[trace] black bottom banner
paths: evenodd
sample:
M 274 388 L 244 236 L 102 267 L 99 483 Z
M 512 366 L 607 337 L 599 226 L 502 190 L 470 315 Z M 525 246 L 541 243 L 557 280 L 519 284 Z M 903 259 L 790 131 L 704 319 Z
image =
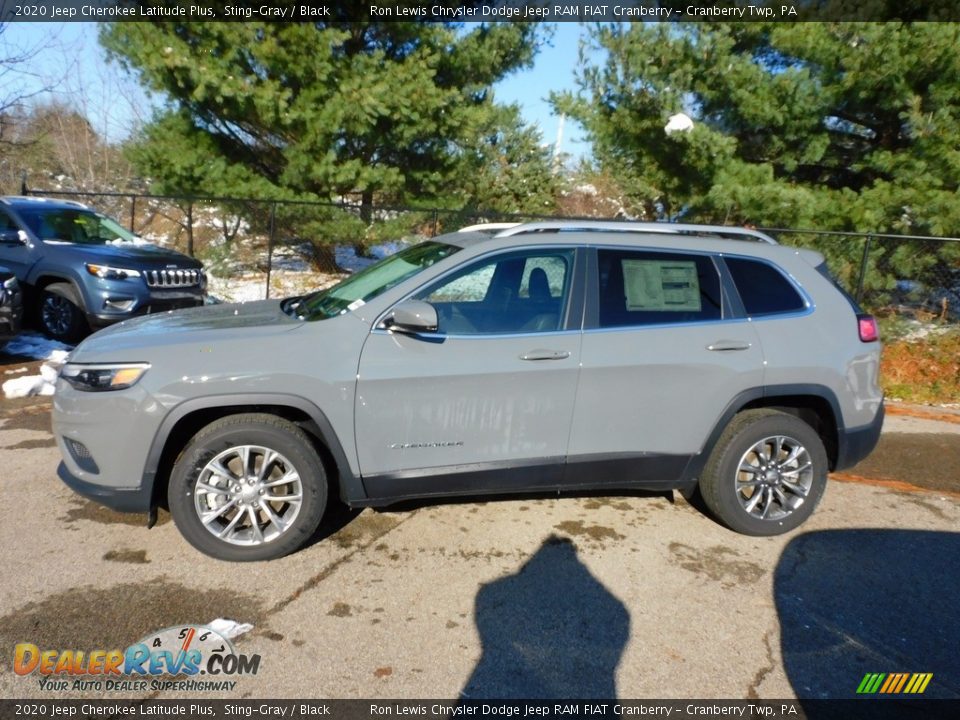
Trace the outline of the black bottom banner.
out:
M 677 718 L 690 719 L 739 718 L 781 720 L 859 719 L 884 720 L 947 718 L 960 718 L 960 700 L 888 699 L 834 700 L 617 700 L 575 701 L 513 700 L 249 700 L 158 700 L 64 700 L 0 700 L 0 719 L 29 718 L 75 718 L 79 720 L 158 717 L 194 719 L 213 718 L 256 718 L 260 720 L 285 720 L 289 718 L 329 718 L 333 720 L 371 720 L 380 718 L 421 717 L 431 720 L 458 720 L 462 718 L 497 720 L 504 718 L 527 720 L 582 720 L 632 718 Z

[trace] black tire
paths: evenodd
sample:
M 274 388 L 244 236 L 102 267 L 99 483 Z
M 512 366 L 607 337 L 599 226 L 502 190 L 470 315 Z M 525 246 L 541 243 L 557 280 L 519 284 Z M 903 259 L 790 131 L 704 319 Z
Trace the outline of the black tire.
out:
M 279 558 L 300 548 L 318 528 L 327 503 L 328 485 L 323 465 L 308 435 L 294 424 L 275 415 L 250 413 L 229 416 L 211 423 L 196 434 L 175 463 L 168 487 L 169 507 L 177 528 L 190 544 L 207 555 L 227 561 L 255 561 Z M 262 453 L 257 468 L 257 450 L 248 450 L 249 471 L 241 472 L 245 445 L 277 453 L 281 459 L 273 462 L 264 480 L 276 485 L 268 489 L 252 476 L 261 474 L 268 453 Z M 281 500 L 287 496 L 297 498 L 296 482 L 276 486 L 279 477 L 289 477 L 292 470 L 298 478 L 301 502 L 294 513 L 294 503 Z M 209 465 L 218 456 L 231 476 L 213 473 Z M 222 494 L 197 489 L 200 480 L 207 480 L 207 486 L 225 490 Z M 200 516 L 203 509 L 219 515 L 205 526 Z M 232 541 L 218 538 L 213 532 L 224 530 L 236 519 L 227 535 Z M 274 492 L 284 492 L 279 501 L 265 505 Z M 283 529 L 269 517 L 268 513 L 285 522 Z M 257 517 L 257 528 L 253 527 L 252 517 Z M 247 481 L 237 477 L 249 473 Z
M 799 418 L 776 410 L 760 409 L 745 411 L 737 415 L 723 433 L 711 453 L 699 485 L 704 502 L 716 517 L 732 530 L 752 536 L 770 536 L 785 533 L 798 527 L 813 513 L 825 490 L 828 470 L 828 459 L 821 439 L 815 430 Z M 782 439 L 779 453 L 775 452 L 776 437 Z M 798 456 L 789 462 L 790 454 L 798 448 Z M 752 469 L 741 471 L 741 460 Z M 760 497 L 754 497 L 753 492 L 761 492 Z
M 70 283 L 54 283 L 45 287 L 40 293 L 38 311 L 38 321 L 44 333 L 55 340 L 67 343 L 76 343 L 91 332 L 83 311 L 79 294 Z

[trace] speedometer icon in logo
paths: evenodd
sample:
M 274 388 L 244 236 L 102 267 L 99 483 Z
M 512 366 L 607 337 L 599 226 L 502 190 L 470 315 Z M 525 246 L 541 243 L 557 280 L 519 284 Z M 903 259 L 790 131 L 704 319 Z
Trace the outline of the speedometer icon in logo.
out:
M 153 675 L 186 675 L 207 674 L 208 670 L 217 674 L 213 667 L 222 665 L 225 658 L 233 658 L 236 654 L 232 642 L 221 633 L 206 626 L 181 625 L 169 627 L 146 636 L 127 649 L 127 663 L 135 668 L 137 672 Z

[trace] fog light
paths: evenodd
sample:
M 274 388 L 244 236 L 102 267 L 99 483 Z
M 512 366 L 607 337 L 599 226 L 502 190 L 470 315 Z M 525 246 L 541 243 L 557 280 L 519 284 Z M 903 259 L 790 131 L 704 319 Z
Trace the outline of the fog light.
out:
M 83 470 L 90 473 L 95 474 L 99 474 L 99 468 L 87 447 L 78 441 L 68 438 L 64 438 L 67 447 L 75 463 Z
M 134 306 L 137 301 L 133 299 L 113 298 L 109 298 L 104 301 L 105 308 L 110 309 L 124 311 L 130 311 Z

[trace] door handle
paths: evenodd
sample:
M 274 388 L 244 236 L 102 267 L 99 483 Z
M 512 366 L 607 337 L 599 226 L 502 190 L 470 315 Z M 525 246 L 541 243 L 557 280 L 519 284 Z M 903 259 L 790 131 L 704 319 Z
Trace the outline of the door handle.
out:
M 570 357 L 570 352 L 566 351 L 543 349 L 535 349 L 518 356 L 522 360 L 528 361 L 547 360 L 562 360 Z
M 711 351 L 740 351 L 747 350 L 753 345 L 750 343 L 733 340 L 719 340 L 705 347 Z

